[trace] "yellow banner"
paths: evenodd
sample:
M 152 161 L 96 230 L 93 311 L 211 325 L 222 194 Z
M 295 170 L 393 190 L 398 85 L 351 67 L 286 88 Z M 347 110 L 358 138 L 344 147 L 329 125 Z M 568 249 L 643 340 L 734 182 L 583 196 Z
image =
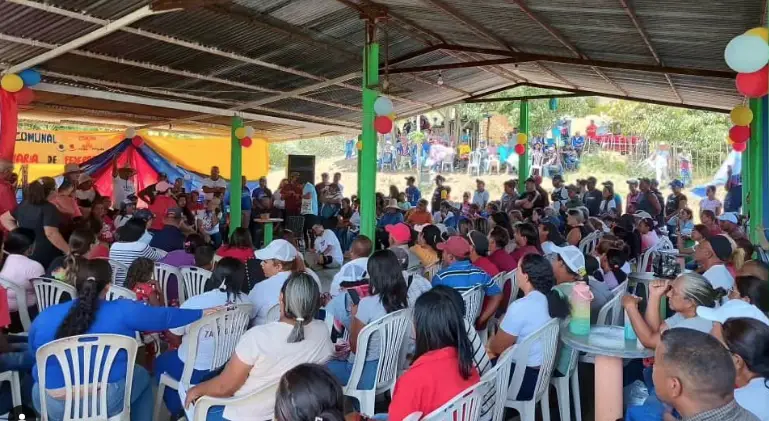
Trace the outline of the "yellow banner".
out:
M 46 164 L 62 166 L 69 163 L 75 163 L 80 164 L 112 147 L 123 139 L 123 135 L 119 133 L 85 132 L 37 131 L 18 131 L 16 139 L 14 153 L 14 163 L 21 164 Z

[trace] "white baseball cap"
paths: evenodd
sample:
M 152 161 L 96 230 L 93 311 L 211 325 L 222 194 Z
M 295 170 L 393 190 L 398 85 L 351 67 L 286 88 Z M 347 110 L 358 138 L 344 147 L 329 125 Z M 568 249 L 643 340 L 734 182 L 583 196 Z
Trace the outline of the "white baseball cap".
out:
M 651 215 L 648 212 L 644 211 L 638 211 L 633 214 L 634 217 L 645 219 L 653 219 Z
M 268 246 L 254 252 L 254 254 L 257 259 L 262 260 L 266 260 L 273 259 L 283 261 L 285 262 L 292 261 L 296 258 L 297 252 L 294 246 L 286 240 L 278 239 L 271 242 Z
M 571 271 L 582 276 L 586 275 L 585 258 L 582 252 L 577 247 L 569 245 L 564 247 L 552 246 L 553 252 L 559 255 L 564 262 Z
M 740 299 L 731 299 L 724 304 L 717 308 L 713 308 L 701 306 L 697 306 L 697 315 L 705 319 L 715 322 L 723 323 L 732 318 L 751 318 L 760 321 L 769 326 L 769 317 L 761 311 L 758 307 Z
M 733 212 L 726 212 L 716 218 L 720 221 L 726 221 L 736 224 L 740 223 L 738 221 L 737 214 Z

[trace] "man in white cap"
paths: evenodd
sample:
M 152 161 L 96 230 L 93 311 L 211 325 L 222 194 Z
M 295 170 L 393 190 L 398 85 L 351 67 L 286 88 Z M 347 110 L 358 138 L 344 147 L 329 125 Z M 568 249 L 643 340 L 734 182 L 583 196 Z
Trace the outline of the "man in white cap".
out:
M 254 324 L 259 325 L 269 322 L 266 317 L 270 309 L 278 304 L 281 290 L 286 281 L 296 267 L 297 252 L 294 246 L 286 240 L 276 239 L 262 249 L 255 251 L 255 258 L 261 261 L 261 266 L 267 278 L 254 286 L 248 295 L 249 299 L 254 306 L 255 316 Z
M 118 168 L 117 158 L 115 158 L 112 163 L 113 191 L 112 190 L 113 203 L 118 204 L 122 203 L 129 196 L 136 195 L 136 187 L 133 179 L 136 174 L 136 171 L 127 160 L 122 167 Z
M 331 284 L 330 293 L 333 298 L 343 292 L 342 282 L 354 282 L 359 281 L 367 277 L 367 266 L 368 260 L 373 248 L 373 244 L 371 240 L 364 235 L 359 235 L 352 243 L 350 248 L 349 255 L 350 261 L 344 264 L 333 278 Z
M 320 224 L 316 224 L 312 226 L 312 230 L 315 236 L 315 250 L 318 255 L 318 259 L 317 264 L 324 268 L 336 268 L 341 267 L 343 260 L 343 252 L 339 241 L 334 232 L 330 229 L 326 229 Z
M 733 212 L 726 212 L 718 217 L 719 225 L 722 231 L 728 235 L 734 240 L 743 239 L 747 237 L 739 225 L 739 219 L 737 213 Z

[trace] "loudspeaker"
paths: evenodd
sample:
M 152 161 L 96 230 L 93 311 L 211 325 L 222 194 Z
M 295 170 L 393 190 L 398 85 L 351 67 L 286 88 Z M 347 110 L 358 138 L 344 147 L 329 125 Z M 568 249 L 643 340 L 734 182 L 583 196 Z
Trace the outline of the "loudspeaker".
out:
M 311 155 L 288 155 L 287 178 L 290 178 L 292 175 L 297 174 L 302 185 L 308 182 L 315 185 L 315 156 Z

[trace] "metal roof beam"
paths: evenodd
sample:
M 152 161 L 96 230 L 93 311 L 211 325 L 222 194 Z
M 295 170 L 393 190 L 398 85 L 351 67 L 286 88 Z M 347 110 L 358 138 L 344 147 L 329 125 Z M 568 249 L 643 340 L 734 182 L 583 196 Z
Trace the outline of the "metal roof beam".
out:
M 486 103 L 510 101 L 535 100 L 540 99 L 563 98 L 594 96 L 596 95 L 592 93 L 563 93 L 559 94 L 550 94 L 534 95 L 514 97 L 486 98 L 466 99 L 463 103 Z
M 619 0 L 620 3 L 647 47 L 651 53 L 654 59 L 661 68 L 664 64 L 652 44 L 646 32 L 641 25 L 634 12 L 626 0 Z M 680 103 L 684 102 L 672 81 L 668 73 L 665 73 L 664 76 L 672 91 Z
M 205 114 L 213 116 L 223 116 L 227 117 L 238 116 L 251 120 L 283 125 L 333 132 L 351 133 L 360 131 L 349 127 L 308 122 L 244 112 L 239 112 L 212 107 L 140 96 L 75 87 L 45 83 L 39 83 L 35 89 L 39 91 L 68 95 L 81 96 L 96 99 L 144 105 Z
M 57 47 L 10 67 L 6 69 L 6 73 L 16 73 L 23 70 L 40 64 L 66 53 L 121 29 L 145 17 L 162 12 L 153 11 L 149 6 L 144 6 L 114 21 L 102 20 L 101 27 Z

